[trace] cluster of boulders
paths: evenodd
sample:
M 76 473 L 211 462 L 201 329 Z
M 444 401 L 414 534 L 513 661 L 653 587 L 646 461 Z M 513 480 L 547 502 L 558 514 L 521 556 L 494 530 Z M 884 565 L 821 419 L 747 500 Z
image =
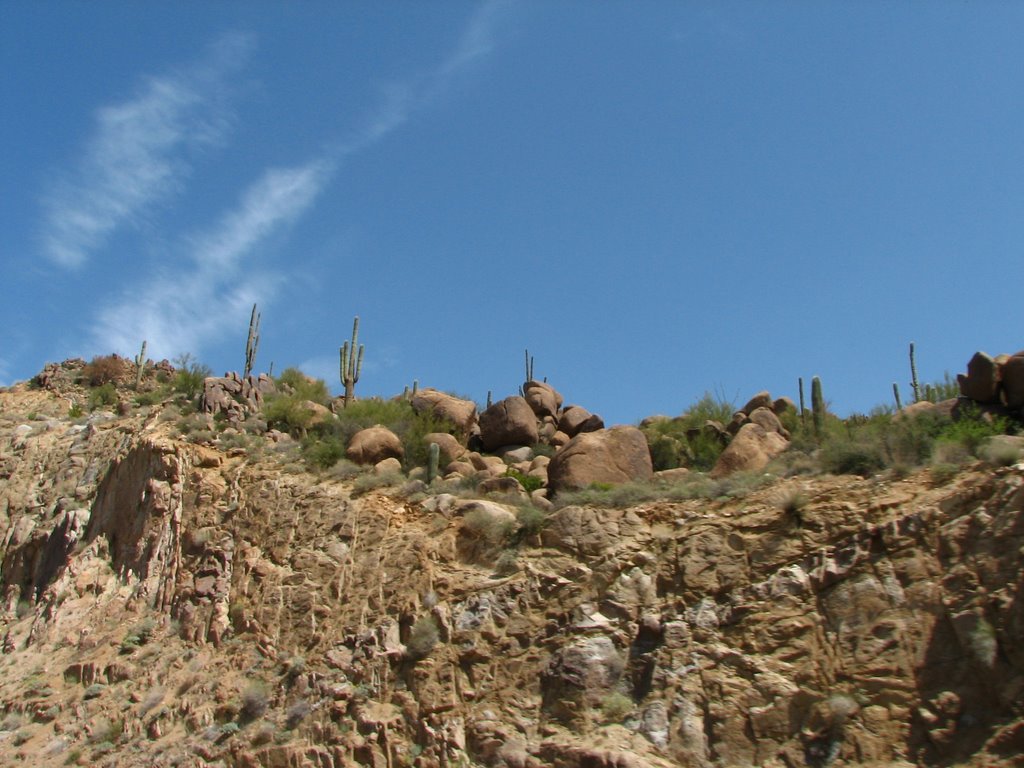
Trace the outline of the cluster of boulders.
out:
M 1012 355 L 1004 354 L 993 357 L 979 350 L 967 364 L 967 374 L 958 374 L 957 379 L 962 396 L 984 406 L 1000 406 L 1016 414 L 1024 414 L 1024 350 Z
M 584 488 L 594 483 L 616 483 L 649 478 L 653 473 L 649 450 L 642 432 L 634 427 L 620 426 L 606 429 L 601 417 L 578 405 L 563 406 L 564 398 L 549 383 L 532 380 L 525 383 L 520 394 L 502 399 L 479 413 L 475 403 L 430 388 L 416 391 L 410 403 L 418 413 L 428 413 L 453 425 L 455 434 L 439 433 L 428 434 L 425 441 L 438 445 L 440 474 L 447 478 L 473 477 L 483 492 L 526 493 L 520 478 L 536 478 L 535 501 L 545 498 L 549 491 Z M 401 442 L 385 427 L 379 425 L 355 434 L 346 453 L 351 461 L 393 469 L 402 457 Z
M 708 422 L 706 429 L 718 429 L 733 436 L 709 474 L 713 477 L 720 477 L 739 471 L 754 471 L 762 469 L 773 459 L 789 447 L 790 434 L 781 423 L 780 416 L 787 412 L 795 410 L 795 404 L 788 398 L 772 398 L 769 392 L 763 391 L 754 396 L 740 409 L 736 412 L 728 425 L 722 427 L 714 422 Z
M 241 376 L 236 372 L 229 372 L 222 377 L 208 377 L 204 379 L 203 390 L 199 402 L 199 410 L 203 413 L 211 415 L 223 414 L 228 422 L 234 424 L 240 423 L 247 418 L 260 412 L 264 401 L 264 397 L 277 391 L 274 381 L 268 374 Z

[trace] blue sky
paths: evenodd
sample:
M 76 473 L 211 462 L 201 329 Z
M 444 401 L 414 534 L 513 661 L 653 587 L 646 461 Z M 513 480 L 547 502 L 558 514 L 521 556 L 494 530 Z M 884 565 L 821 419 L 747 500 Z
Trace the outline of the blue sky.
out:
M 514 393 L 523 378 L 523 348 L 535 357 L 535 373 L 610 422 L 630 423 L 653 413 L 678 414 L 708 389 L 741 403 L 760 388 L 795 397 L 797 378 L 819 375 L 834 409 L 843 414 L 890 402 L 893 380 L 909 399 L 907 345 L 914 340 L 923 381 L 962 371 L 973 352 L 1020 350 L 1024 228 L 1024 6 L 1019 3 L 795 2 L 82 3 L 8 1 L 0 5 L 0 265 L 0 383 L 31 377 L 49 360 L 109 353 L 135 354 L 144 338 L 154 359 L 190 352 L 218 372 L 241 368 L 250 309 L 258 301 L 264 319 L 257 368 L 298 366 L 338 389 L 338 350 L 359 314 L 366 357 L 357 394 L 391 396 L 414 380 L 482 400 Z

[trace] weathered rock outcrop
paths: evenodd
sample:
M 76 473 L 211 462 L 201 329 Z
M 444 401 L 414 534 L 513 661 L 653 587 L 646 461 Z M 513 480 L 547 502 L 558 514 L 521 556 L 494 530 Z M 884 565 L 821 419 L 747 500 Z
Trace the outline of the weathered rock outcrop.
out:
M 463 436 L 468 436 L 477 422 L 477 411 L 476 404 L 471 401 L 462 399 L 431 388 L 420 389 L 411 399 L 411 405 L 417 413 L 431 412 L 437 417 L 448 421 L 460 430 Z

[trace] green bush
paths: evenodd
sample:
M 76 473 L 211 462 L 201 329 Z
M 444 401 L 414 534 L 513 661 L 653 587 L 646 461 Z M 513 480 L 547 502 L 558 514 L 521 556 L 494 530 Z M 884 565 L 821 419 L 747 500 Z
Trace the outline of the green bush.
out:
M 106 406 L 114 406 L 117 402 L 117 394 L 115 386 L 112 382 L 107 382 L 92 389 L 89 394 L 89 407 L 92 410 Z
M 185 353 L 174 359 L 175 371 L 172 386 L 173 391 L 183 396 L 188 400 L 194 400 L 202 392 L 205 379 L 213 374 L 208 366 L 201 364 L 189 353 Z
M 725 445 L 718 435 L 704 429 L 705 422 L 712 421 L 725 425 L 729 423 L 735 410 L 733 403 L 706 391 L 702 397 L 691 405 L 682 416 L 654 420 L 642 428 L 648 443 L 655 471 L 685 466 L 693 469 L 707 470 L 714 466 Z

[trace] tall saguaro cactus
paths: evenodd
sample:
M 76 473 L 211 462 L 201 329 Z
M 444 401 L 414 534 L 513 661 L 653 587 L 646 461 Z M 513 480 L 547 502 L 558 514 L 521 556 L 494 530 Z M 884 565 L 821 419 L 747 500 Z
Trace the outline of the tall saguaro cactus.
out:
M 259 343 L 259 327 L 261 316 L 257 309 L 257 304 L 254 303 L 251 315 L 245 355 L 245 364 L 243 378 L 248 377 L 252 371 Z
M 140 388 L 144 372 L 146 361 L 146 356 L 145 358 L 147 343 L 144 339 L 139 354 L 135 357 L 136 371 L 135 389 L 137 392 Z
M 915 355 L 915 346 L 912 341 L 909 345 L 909 355 L 911 371 L 911 385 L 913 392 L 915 402 L 919 402 L 921 399 L 921 394 L 917 374 Z
M 364 353 L 364 346 L 358 344 L 359 317 L 355 316 L 351 341 L 346 341 L 340 349 L 340 379 L 345 388 L 344 395 L 344 404 L 345 408 L 354 398 L 354 388 L 359 379 Z
M 820 378 L 816 376 L 812 378 L 811 387 L 812 416 L 815 433 L 819 438 L 823 430 L 825 414 L 825 403 L 822 392 L 822 387 Z

